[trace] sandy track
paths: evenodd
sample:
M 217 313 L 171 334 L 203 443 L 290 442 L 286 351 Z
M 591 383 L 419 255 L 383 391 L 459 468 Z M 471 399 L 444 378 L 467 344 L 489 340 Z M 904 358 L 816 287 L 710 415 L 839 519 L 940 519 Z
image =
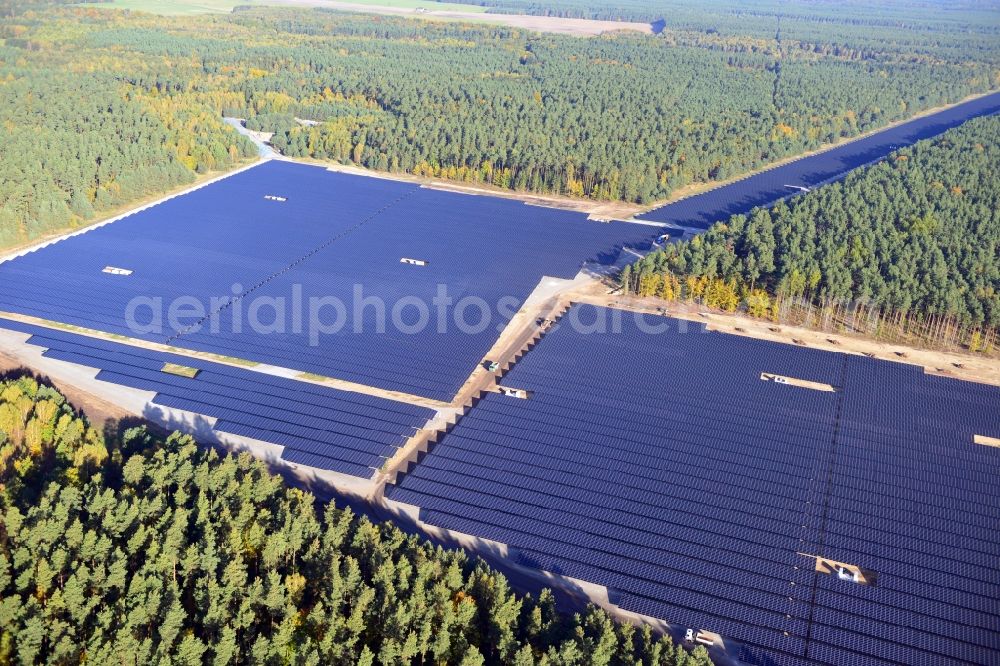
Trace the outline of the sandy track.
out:
M 532 31 L 580 36 L 593 36 L 615 31 L 631 31 L 647 34 L 653 34 L 652 25 L 647 23 L 567 18 L 528 15 L 469 12 L 445 10 L 420 11 L 408 8 L 345 2 L 337 0 L 266 0 L 267 5 L 287 5 L 321 7 L 368 13 L 431 19 L 438 19 L 496 23 Z

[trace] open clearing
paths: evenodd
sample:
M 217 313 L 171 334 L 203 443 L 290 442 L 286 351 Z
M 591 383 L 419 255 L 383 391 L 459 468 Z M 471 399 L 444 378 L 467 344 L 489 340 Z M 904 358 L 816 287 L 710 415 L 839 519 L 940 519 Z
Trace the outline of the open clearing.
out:
M 28 315 L 115 331 L 128 294 L 226 293 L 232 280 L 258 285 L 240 293 L 280 296 L 292 277 L 308 294 L 330 293 L 356 280 L 387 299 L 405 287 L 427 297 L 430 285 L 451 284 L 456 295 L 520 294 L 521 305 L 505 330 L 440 336 L 433 330 L 400 338 L 362 331 L 318 352 L 288 332 L 260 340 L 255 332 L 213 339 L 185 329 L 155 343 L 180 347 L 169 354 L 58 330 L 2 324 L 32 337 L 41 368 L 101 368 L 85 385 L 113 402 L 130 390 L 156 393 L 138 412 L 160 424 L 256 446 L 255 455 L 288 464 L 298 479 L 316 477 L 394 511 L 417 507 L 417 525 L 433 536 L 469 535 L 466 541 L 497 544 L 507 562 L 560 576 L 607 608 L 714 632 L 713 650 L 731 650 L 730 639 L 758 654 L 848 663 L 858 641 L 881 640 L 879 657 L 912 664 L 959 653 L 980 656 L 996 636 L 980 626 L 938 648 L 910 647 L 893 637 L 906 628 L 897 621 L 874 622 L 855 634 L 837 602 L 861 588 L 803 565 L 802 550 L 877 572 L 883 599 L 863 599 L 874 617 L 909 601 L 902 584 L 917 585 L 928 598 L 952 587 L 912 576 L 904 549 L 881 551 L 923 529 L 908 518 L 963 507 L 964 519 L 920 546 L 921 562 L 940 557 L 966 564 L 992 542 L 983 529 L 984 478 L 995 478 L 996 461 L 971 459 L 996 450 L 971 444 L 1000 437 L 992 406 L 998 389 L 923 373 L 909 350 L 906 365 L 857 356 L 846 339 L 831 353 L 808 349 L 804 333 L 794 346 L 761 340 L 771 334 L 692 313 L 694 326 L 673 318 L 668 338 L 626 325 L 623 334 L 544 325 L 575 301 L 570 313 L 616 304 L 598 277 L 622 262 L 620 247 L 656 233 L 644 225 L 588 223 L 583 215 L 342 174 L 281 160 L 271 160 L 196 191 L 0 266 L 0 303 Z M 425 408 L 293 380 L 314 369 L 383 390 L 404 383 L 452 402 Z M 309 362 L 287 377 L 196 360 L 188 350 L 250 358 L 287 369 Z M 944 604 L 927 613 L 952 635 L 961 621 Z M 927 493 L 921 484 L 939 486 L 969 477 L 946 494 Z M 963 590 L 955 604 L 981 604 L 982 592 Z M 845 496 L 857 485 L 880 488 L 879 495 Z M 54 267 L 73 284 L 45 285 Z M 881 526 L 856 537 L 869 513 Z M 498 362 L 500 377 L 482 367 L 483 357 Z M 110 264 L 129 267 L 129 275 L 106 272 Z M 944 464 L 926 454 L 945 450 Z M 955 370 L 977 369 L 963 359 Z M 903 509 L 922 501 L 921 512 Z
M 375 2 L 368 0 L 354 0 L 350 3 L 331 2 L 313 2 L 309 0 L 290 1 L 268 0 L 112 0 L 98 5 L 90 4 L 82 5 L 91 8 L 111 8 L 150 12 L 161 15 L 186 15 L 212 13 L 228 13 L 238 6 L 276 6 L 285 5 L 308 6 L 322 6 L 349 5 L 362 11 L 367 11 L 369 7 L 402 11 L 423 10 L 430 12 L 442 7 L 464 14 L 485 13 L 487 8 L 469 4 L 444 4 L 430 0 L 379 0 Z
M 86 4 L 90 8 L 114 8 L 148 12 L 163 15 L 184 15 L 231 12 L 236 6 L 284 6 L 317 7 L 375 14 L 437 20 L 483 22 L 499 24 L 532 31 L 580 36 L 592 36 L 621 30 L 652 34 L 652 26 L 646 23 L 581 19 L 526 15 L 487 13 L 485 7 L 468 4 L 446 4 L 424 0 L 353 0 L 347 3 L 336 0 L 114 0 L 100 5 Z
M 149 12 L 161 15 L 187 15 L 213 13 L 229 13 L 236 5 L 249 4 L 249 2 L 238 2 L 231 0 L 114 0 L 110 2 L 97 5 L 89 3 L 80 6 L 101 9 L 110 8 Z
M 652 24 L 620 21 L 609 21 L 512 14 L 486 13 L 485 8 L 468 5 L 445 5 L 430 2 L 412 3 L 405 0 L 394 2 L 382 0 L 372 3 L 356 0 L 352 2 L 341 2 L 337 0 L 269 0 L 267 4 L 323 7 L 380 14 L 432 19 L 485 22 L 501 24 L 532 31 L 581 36 L 592 36 L 617 31 L 633 31 L 645 34 L 653 34 Z M 424 11 L 417 13 L 411 5 L 419 5 Z M 449 9 L 438 9 L 445 6 Z

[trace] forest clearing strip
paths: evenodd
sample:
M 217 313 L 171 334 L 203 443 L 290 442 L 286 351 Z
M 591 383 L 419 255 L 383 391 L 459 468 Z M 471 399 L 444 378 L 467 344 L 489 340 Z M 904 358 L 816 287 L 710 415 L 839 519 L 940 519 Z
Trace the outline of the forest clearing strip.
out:
M 912 121 L 940 113 L 978 99 L 984 98 L 1000 92 L 995 89 L 987 92 L 971 95 L 952 103 L 930 108 L 905 118 L 851 137 L 846 137 L 834 142 L 824 144 L 813 150 L 789 156 L 780 160 L 769 163 L 754 170 L 742 173 L 726 180 L 694 183 L 678 189 L 668 198 L 654 203 L 637 214 L 645 214 L 674 203 L 713 191 L 807 158 L 815 157 L 858 141 L 866 139 Z M 842 173 L 816 186 L 817 187 L 842 179 L 848 173 L 870 166 L 871 162 Z

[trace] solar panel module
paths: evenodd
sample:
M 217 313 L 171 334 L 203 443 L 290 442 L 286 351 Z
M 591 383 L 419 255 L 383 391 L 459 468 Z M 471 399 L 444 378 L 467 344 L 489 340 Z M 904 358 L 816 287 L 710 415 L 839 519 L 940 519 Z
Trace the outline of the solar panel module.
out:
M 683 626 L 709 629 L 743 645 L 744 664 L 992 663 L 1000 650 L 1000 504 L 995 485 L 1000 471 L 1000 449 L 975 444 L 973 435 L 1000 436 L 1000 388 L 925 375 L 919 367 L 706 331 L 703 326 L 666 319 L 666 330 L 655 334 L 624 316 L 620 332 L 581 332 L 561 322 L 506 374 L 502 384 L 530 391 L 527 401 L 489 392 L 410 472 L 387 489 L 388 500 L 418 507 L 424 523 L 508 544 L 516 562 L 608 587 L 621 607 Z M 603 314 L 593 306 L 575 305 L 579 321 L 591 321 Z M 762 380 L 762 372 L 804 380 L 803 386 Z M 834 391 L 811 389 L 809 382 L 834 386 Z

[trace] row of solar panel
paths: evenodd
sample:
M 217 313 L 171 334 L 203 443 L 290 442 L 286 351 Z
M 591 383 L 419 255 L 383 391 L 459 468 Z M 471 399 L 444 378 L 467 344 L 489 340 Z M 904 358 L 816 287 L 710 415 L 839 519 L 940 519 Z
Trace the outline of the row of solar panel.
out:
M 444 495 L 456 501 L 479 507 L 486 513 L 501 512 L 541 523 L 557 521 L 582 535 L 578 541 L 584 546 L 599 549 L 587 536 L 596 530 L 622 543 L 649 548 L 663 548 L 668 552 L 694 556 L 693 552 L 706 552 L 701 548 L 678 550 L 686 539 L 698 539 L 697 526 L 674 523 L 671 515 L 659 521 L 632 516 L 624 512 L 603 510 L 598 506 L 574 503 L 571 510 L 564 505 L 559 507 L 537 507 L 533 492 L 522 493 L 524 506 L 518 507 L 515 500 L 496 502 L 495 489 L 477 478 L 470 481 L 473 487 L 482 487 L 485 497 L 477 497 L 473 491 L 462 485 L 458 469 L 445 474 L 427 474 L 418 468 L 414 474 L 419 478 L 438 477 L 442 482 L 411 485 L 419 494 Z M 791 551 L 765 552 L 758 548 L 748 548 L 749 543 L 742 542 L 729 546 L 740 550 L 720 554 L 718 563 L 734 567 L 751 567 L 748 563 L 740 563 L 744 554 L 758 561 L 758 570 L 766 568 L 766 558 L 781 561 L 783 553 L 793 566 L 805 563 L 800 555 L 791 556 Z M 937 594 L 936 590 L 926 591 L 925 581 L 919 579 L 920 570 L 910 567 L 908 571 L 902 571 L 899 578 L 891 578 L 885 590 L 897 587 L 908 594 Z M 981 609 L 992 604 L 996 590 L 996 585 L 978 584 L 963 591 L 979 595 L 974 601 Z M 953 601 L 960 605 L 970 599 L 959 595 L 946 594 L 942 602 Z M 424 497 L 420 506 L 441 510 L 445 509 Z M 413 493 L 404 492 L 392 497 L 404 502 L 414 497 Z M 656 553 L 644 553 L 642 562 L 657 562 Z M 542 533 L 555 539 L 555 533 L 550 526 L 545 526 Z M 658 546 L 654 535 L 672 540 Z M 750 539 L 756 538 L 755 530 L 748 530 L 744 536 Z M 434 492 L 445 485 L 455 486 L 443 492 Z M 725 531 L 730 538 L 738 536 L 730 528 Z M 906 576 L 918 576 L 908 586 Z M 717 531 L 720 527 L 719 522 L 711 522 L 711 526 Z M 726 548 L 717 541 L 711 548 Z M 495 522 L 507 516 L 501 515 L 491 518 Z
M 578 371 L 573 366 L 573 347 L 563 342 L 552 348 L 553 362 L 543 367 L 519 371 L 531 376 L 558 379 L 564 370 L 580 372 L 574 383 L 580 386 L 602 387 L 601 380 L 610 377 L 619 381 L 631 376 L 636 381 L 652 380 L 656 375 L 654 361 L 670 362 L 668 374 L 680 378 L 689 378 L 697 384 L 711 381 L 712 375 L 699 374 L 698 369 L 728 373 L 733 381 L 718 388 L 738 397 L 744 388 L 755 390 L 768 388 L 760 379 L 761 371 L 835 385 L 840 384 L 842 364 L 832 363 L 825 359 L 823 365 L 806 362 L 791 363 L 781 358 L 780 351 L 768 345 L 778 345 L 756 340 L 755 349 L 747 349 L 747 358 L 728 361 L 723 357 L 712 355 L 702 361 L 693 354 L 710 354 L 715 351 L 724 352 L 725 345 L 717 340 L 722 333 L 676 334 L 678 335 L 641 333 L 624 336 L 634 350 L 631 359 L 623 356 L 618 345 L 601 345 L 595 356 L 599 366 Z M 657 345 L 683 345 L 683 351 L 661 357 L 654 352 Z M 830 397 L 821 393 L 804 397 L 806 405 L 810 400 L 819 401 Z M 608 364 L 605 359 L 616 358 L 617 364 Z M 596 372 L 596 367 L 606 367 L 605 373 Z M 679 384 L 679 390 L 685 390 L 685 386 Z
M 631 498 L 643 504 L 660 500 L 668 503 L 677 497 L 711 488 L 711 497 L 719 501 L 750 502 L 752 506 L 779 516 L 786 511 L 790 500 L 807 501 L 810 494 L 800 485 L 778 485 L 785 476 L 781 473 L 758 479 L 763 482 L 717 488 L 717 481 L 712 476 L 713 469 L 692 468 L 684 461 L 663 466 L 662 461 L 646 466 L 628 463 L 619 465 L 598 465 L 584 454 L 553 455 L 545 453 L 548 442 L 525 442 L 523 448 L 486 444 L 480 439 L 469 439 L 470 432 L 463 427 L 462 435 L 453 435 L 448 448 L 443 450 L 428 463 L 471 473 L 469 468 L 498 475 L 515 474 L 541 479 L 556 484 L 613 493 L 617 497 Z M 742 472 L 735 463 L 728 472 L 736 474 Z M 574 456 L 581 462 L 573 463 Z
M 623 415 L 619 430 L 629 433 L 649 429 L 652 421 L 657 427 L 698 428 L 738 427 L 743 429 L 759 427 L 764 422 L 781 429 L 774 435 L 789 438 L 794 431 L 794 424 L 806 417 L 816 423 L 817 433 L 804 433 L 807 440 L 828 442 L 833 429 L 832 419 L 828 421 L 807 410 L 797 413 L 772 407 L 753 410 L 734 400 L 731 409 L 727 401 L 709 397 L 700 404 L 683 397 L 662 400 L 650 407 L 634 406 L 645 412 L 647 417 L 632 422 L 633 409 L 623 409 L 607 402 L 596 402 L 583 399 L 575 406 L 567 404 L 567 399 L 555 399 L 546 392 L 553 389 L 535 382 L 515 383 L 505 378 L 504 384 L 512 388 L 523 388 L 534 394 L 528 404 L 511 403 L 507 412 L 516 411 L 531 416 L 537 411 L 536 420 L 545 419 L 550 410 L 556 410 L 567 418 L 584 420 L 595 425 L 614 423 L 618 413 Z M 493 413 L 503 413 L 503 404 L 497 403 L 490 406 Z M 713 414 L 718 414 L 717 421 L 705 417 Z M 777 391 L 788 387 L 780 387 Z
M 998 458 L 972 445 L 964 416 L 910 438 L 906 401 L 923 389 L 924 374 L 913 367 L 827 353 L 809 369 L 816 352 L 718 334 L 646 336 L 633 329 L 617 334 L 582 335 L 560 326 L 505 375 L 504 384 L 534 391 L 528 401 L 488 395 L 387 496 L 421 507 L 425 522 L 511 544 L 522 553 L 524 563 L 607 585 L 629 598 L 644 599 L 662 611 L 649 613 L 687 626 L 706 627 L 763 649 L 762 659 L 787 660 L 838 658 L 871 654 L 902 663 L 977 661 L 1000 644 L 995 556 L 997 519 L 986 481 L 1000 471 Z M 864 587 L 813 573 L 809 551 L 879 570 L 878 587 Z M 820 604 L 841 609 L 822 616 L 838 640 L 819 638 L 791 622 L 811 614 L 790 611 L 786 603 L 804 603 L 818 585 Z M 795 368 L 789 375 L 833 383 L 841 391 L 824 393 L 759 381 L 764 369 Z M 1000 404 L 1000 390 L 976 388 L 970 398 L 956 385 L 956 401 L 979 405 Z M 670 353 L 630 355 L 619 354 L 623 336 L 643 347 L 678 344 Z M 659 581 L 651 566 L 703 575 L 700 583 L 679 576 Z M 788 595 L 770 599 L 761 589 L 779 590 L 783 582 L 799 582 Z M 758 566 L 737 574 L 722 570 L 727 556 L 737 567 Z M 884 419 L 873 425 L 866 413 L 874 402 Z M 972 516 L 961 525 L 940 525 L 957 514 Z M 988 410 L 987 428 L 1000 427 L 995 411 Z M 912 640 L 907 631 L 923 632 L 929 639 Z M 894 638 L 897 626 L 910 643 Z M 782 408 L 764 403 L 777 396 Z M 858 618 L 883 618 L 859 624 Z
M 789 584 L 786 595 L 759 593 L 748 594 L 745 587 L 712 583 L 713 570 L 705 568 L 702 576 L 681 575 L 670 577 L 667 571 L 656 573 L 656 568 L 643 564 L 636 553 L 623 557 L 592 553 L 568 544 L 552 542 L 544 537 L 500 527 L 485 530 L 484 536 L 513 546 L 517 551 L 514 555 L 515 562 L 573 578 L 590 581 L 599 580 L 616 591 L 653 595 L 674 600 L 685 599 L 692 609 L 702 608 L 715 622 L 688 625 L 698 627 L 710 626 L 714 629 L 732 622 L 734 627 L 744 623 L 752 623 L 772 638 L 786 646 L 796 640 L 794 635 L 785 637 L 783 632 L 794 630 L 801 619 L 785 617 L 793 610 L 807 607 L 805 595 L 796 602 L 788 596 L 809 592 L 804 588 L 798 592 Z M 479 533 L 481 521 L 428 510 L 424 519 L 429 523 L 460 532 Z M 763 609 L 760 604 L 770 602 L 780 605 L 780 611 Z M 678 622 L 677 615 L 657 615 Z
M 71 353 L 101 362 L 104 369 L 117 368 L 165 384 L 191 388 L 187 378 L 160 372 L 164 364 L 168 362 L 201 370 L 197 377 L 199 387 L 209 389 L 215 394 L 237 396 L 232 391 L 250 392 L 257 403 L 308 414 L 312 410 L 335 409 L 339 412 L 347 409 L 359 415 L 377 419 L 423 416 L 428 410 L 403 403 L 397 403 L 364 394 L 335 391 L 320 386 L 169 353 L 163 353 L 39 327 L 32 327 L 37 333 L 30 338 L 29 343 L 47 348 L 51 352 Z M 284 389 L 279 397 L 264 389 Z
M 647 246 L 656 229 L 643 225 L 593 223 L 578 213 L 526 206 L 514 201 L 426 190 L 410 185 L 332 173 L 316 167 L 273 161 L 93 230 L 0 265 L 0 309 L 94 329 L 331 376 L 350 381 L 447 400 L 451 398 L 497 338 L 496 316 L 504 297 L 511 297 L 513 313 L 543 275 L 571 278 L 584 261 L 612 262 L 623 244 Z M 377 332 L 379 303 L 390 312 L 408 296 L 435 312 L 439 285 L 447 285 L 453 305 L 465 296 L 477 296 L 492 309 L 493 322 L 482 330 L 464 333 L 450 320 L 447 333 L 440 333 L 435 322 L 414 336 L 389 324 L 384 333 Z M 196 316 L 173 328 L 165 315 L 162 329 L 139 332 L 125 322 L 126 311 L 140 299 L 146 305 L 135 310 L 139 323 L 151 324 L 150 299 L 161 299 L 164 310 L 176 299 L 193 297 L 214 314 L 218 330 L 189 328 L 199 320 Z M 344 333 L 320 335 L 318 342 L 306 333 L 296 333 L 291 311 L 297 297 L 304 306 L 313 298 L 333 297 L 346 306 Z M 252 301 L 261 307 L 259 320 L 270 323 L 273 299 L 282 299 L 284 331 L 254 330 L 247 320 Z M 127 277 L 103 274 L 104 266 L 124 264 L 133 273 Z M 421 317 L 415 306 L 398 312 L 410 324 Z M 277 204 L 264 198 L 264 192 L 280 192 L 285 201 Z M 399 263 L 404 256 L 427 262 L 419 267 Z M 319 312 L 324 320 L 339 316 L 332 306 Z M 375 301 L 360 313 L 358 295 Z
M 586 539 L 585 533 L 597 534 L 628 533 L 623 539 L 648 544 L 651 538 L 668 534 L 683 537 L 686 531 L 713 528 L 717 531 L 725 527 L 730 538 L 748 542 L 733 550 L 742 550 L 752 543 L 779 549 L 803 537 L 804 528 L 799 524 L 771 520 L 751 515 L 725 520 L 716 516 L 726 516 L 727 507 L 708 504 L 688 505 L 657 517 L 647 508 L 644 513 L 632 518 L 623 517 L 633 508 L 631 504 L 615 500 L 615 510 L 607 510 L 594 503 L 596 497 L 580 497 L 580 493 L 562 493 L 558 496 L 546 496 L 526 484 L 520 490 L 524 498 L 519 509 L 515 491 L 501 488 L 499 483 L 476 476 L 455 478 L 454 474 L 446 470 L 426 470 L 412 481 L 406 490 L 426 495 L 425 502 L 433 502 L 442 497 L 481 509 L 504 511 L 515 519 L 525 515 L 540 520 L 547 516 L 550 522 L 565 522 L 574 530 L 581 530 L 580 539 Z M 476 494 L 475 485 L 481 485 L 482 491 Z M 601 524 L 613 520 L 614 527 Z M 550 516 L 554 512 L 560 513 L 556 518 Z M 593 523 L 584 531 L 587 521 Z
M 505 384 L 512 387 L 523 387 L 538 392 L 537 401 L 529 405 L 517 405 L 522 412 L 534 409 L 544 412 L 550 405 L 567 413 L 576 413 L 593 421 L 608 420 L 607 411 L 624 415 L 623 426 L 632 429 L 643 424 L 659 424 L 670 418 L 686 421 L 696 420 L 708 413 L 716 415 L 721 423 L 727 423 L 766 418 L 793 421 L 800 419 L 806 410 L 819 427 L 831 430 L 835 414 L 827 413 L 826 404 L 817 410 L 791 409 L 773 400 L 763 405 L 739 396 L 711 396 L 708 400 L 689 389 L 682 389 L 667 398 L 644 400 L 639 396 L 592 396 L 582 393 L 577 396 L 552 395 L 551 391 L 559 387 L 557 380 L 542 381 L 535 377 L 519 375 L 513 380 L 505 378 Z M 787 387 L 771 383 L 765 395 L 786 399 Z
M 491 403 L 489 412 L 499 414 L 510 414 L 539 421 L 547 420 L 552 409 L 567 417 L 596 426 L 616 424 L 616 432 L 653 435 L 665 428 L 694 429 L 706 427 L 705 416 L 718 414 L 718 418 L 707 423 L 707 427 L 737 429 L 759 435 L 764 422 L 775 431 L 767 431 L 777 437 L 792 438 L 796 423 L 802 419 L 802 415 L 772 408 L 756 409 L 736 403 L 709 401 L 695 402 L 680 396 L 668 401 L 662 401 L 636 412 L 637 407 L 630 408 L 582 399 L 574 405 L 571 399 L 555 399 L 543 392 L 538 383 L 532 382 L 529 390 L 539 393 L 527 405 L 513 403 Z M 833 422 L 825 423 L 820 419 L 813 419 L 816 424 L 816 432 L 807 434 L 809 440 L 829 441 L 833 431 Z M 607 410 L 614 410 L 616 416 L 607 416 Z M 619 422 L 618 413 L 624 419 Z
M 739 474 L 753 470 L 741 470 L 735 460 L 731 466 L 715 465 L 703 468 L 694 474 L 684 474 L 692 460 L 658 461 L 645 467 L 634 462 L 617 465 L 610 457 L 607 466 L 587 458 L 600 453 L 592 448 L 556 447 L 549 441 L 527 439 L 521 447 L 510 447 L 505 443 L 492 447 L 483 444 L 484 439 L 464 428 L 441 457 L 462 460 L 461 452 L 487 452 L 495 459 L 484 462 L 483 467 L 496 470 L 500 475 L 514 472 L 518 463 L 531 470 L 532 476 L 555 482 L 565 479 L 574 486 L 635 498 L 640 502 L 654 506 L 661 501 L 670 504 L 679 494 L 706 487 L 712 488 L 718 482 L 711 477 L 711 472 Z M 786 474 L 779 472 L 755 477 L 759 482 L 720 490 L 721 497 L 741 498 L 752 495 L 759 504 L 772 507 L 779 516 L 781 506 L 787 507 L 789 498 L 808 502 L 807 477 L 791 478 Z M 615 485 L 611 491 L 606 490 L 609 483 Z M 573 458 L 581 461 L 574 466 Z M 651 455 L 647 452 L 636 456 Z
M 46 357 L 100 369 L 97 379 L 156 393 L 152 404 L 187 411 L 215 420 L 213 429 L 283 446 L 283 459 L 369 479 L 388 457 L 434 414 L 431 410 L 366 395 L 336 390 L 267 374 L 7 320 L 0 320 L 0 326 L 32 334 L 28 342 L 46 348 Z M 201 370 L 193 379 L 161 371 L 167 362 Z

